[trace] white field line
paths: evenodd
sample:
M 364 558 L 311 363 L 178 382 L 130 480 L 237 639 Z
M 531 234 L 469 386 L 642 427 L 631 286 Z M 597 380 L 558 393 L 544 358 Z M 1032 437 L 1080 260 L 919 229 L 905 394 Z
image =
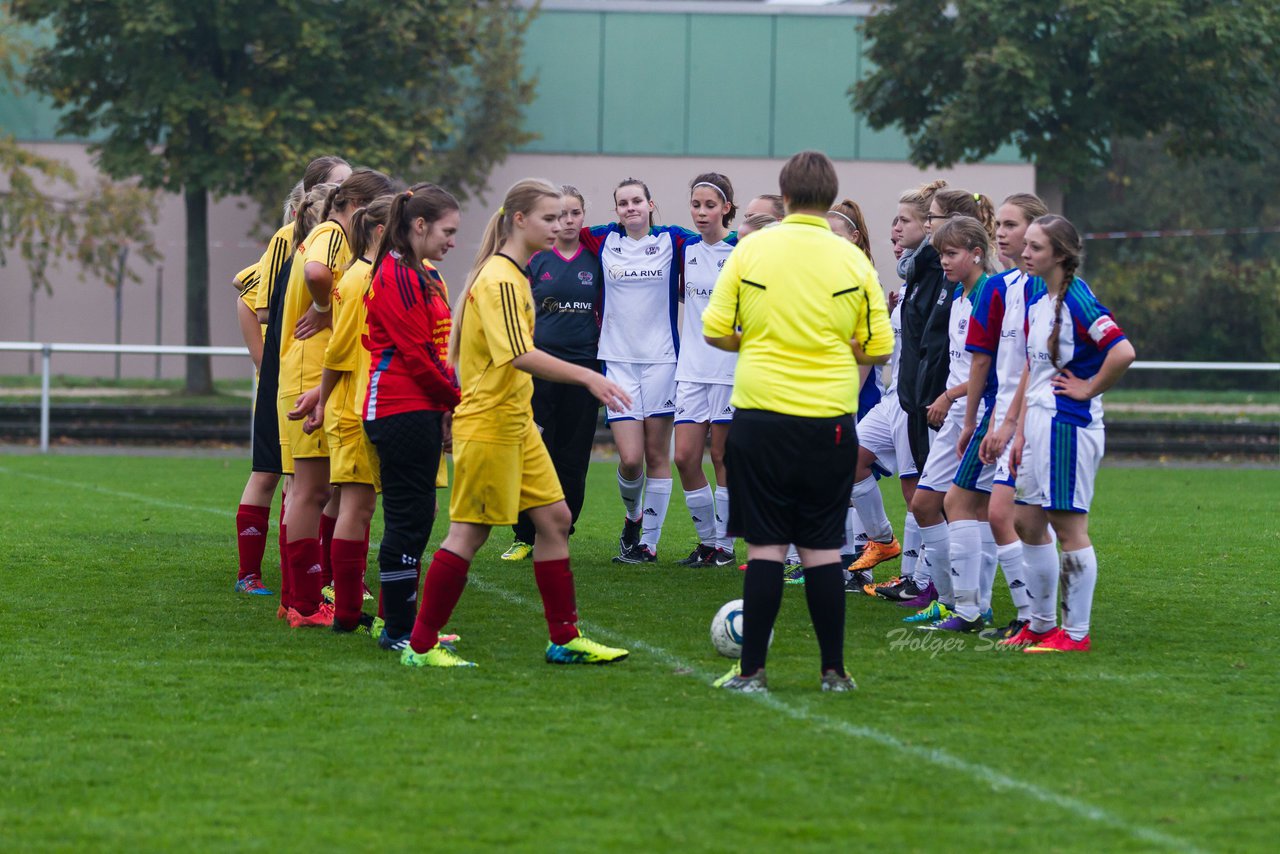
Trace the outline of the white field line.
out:
M 1202 850 L 1187 842 L 1156 830 L 1127 822 L 1098 807 L 1010 776 L 990 767 L 962 759 L 942 750 L 909 744 L 886 732 L 835 718 L 814 711 L 806 705 L 781 699 L 776 694 L 756 694 L 745 696 L 798 721 L 835 731 L 855 739 L 872 742 L 934 765 L 958 772 L 991 787 L 992 791 L 1020 794 L 1098 824 L 1118 830 L 1144 842 L 1174 851 L 1197 852 Z M 638 639 L 627 638 L 599 624 L 581 620 L 581 625 L 594 635 L 632 650 L 638 650 L 708 684 L 715 676 L 661 648 Z M 234 518 L 234 514 L 225 510 L 176 503 L 134 493 L 121 492 L 87 484 L 17 471 L 0 466 L 0 473 L 137 501 L 171 509 L 205 513 Z M 541 604 L 491 583 L 473 571 L 468 577 L 471 586 L 523 608 L 541 610 Z M 370 543 L 371 551 L 378 545 Z
M 942 750 L 909 744 L 884 731 L 852 723 L 814 711 L 805 704 L 782 699 L 771 693 L 745 696 L 802 723 L 835 731 L 852 738 L 877 744 L 940 767 L 963 774 L 995 791 L 1018 794 L 1055 807 L 1086 820 L 1120 831 L 1140 841 L 1166 849 L 1185 852 L 1197 852 L 1202 850 L 1187 842 L 1154 829 L 1130 823 L 1098 807 L 1010 776 L 988 766 L 968 761 Z M 581 625 L 592 635 L 631 650 L 640 651 L 667 664 L 677 671 L 709 684 L 715 676 L 661 648 L 638 639 L 628 638 L 598 624 L 581 621 Z M 489 582 L 472 572 L 469 577 L 472 586 L 519 606 L 540 611 L 542 605 Z

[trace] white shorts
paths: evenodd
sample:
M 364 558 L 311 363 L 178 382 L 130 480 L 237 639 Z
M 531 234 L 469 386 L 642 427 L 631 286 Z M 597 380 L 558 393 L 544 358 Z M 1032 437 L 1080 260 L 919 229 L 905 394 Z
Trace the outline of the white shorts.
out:
M 676 386 L 675 379 L 676 363 L 639 363 L 608 361 L 603 363 L 604 374 L 623 389 L 632 399 L 631 408 L 621 412 L 607 410 L 606 421 L 641 420 L 645 418 L 673 416 L 676 408 Z
M 1101 427 L 1080 427 L 1063 422 L 1045 408 L 1032 406 L 1027 409 L 1025 424 L 1025 442 L 1016 481 L 1015 502 L 1057 511 L 1088 512 L 1094 491 L 1096 475 L 1105 451 L 1105 430 Z
M 730 402 L 734 386 L 727 384 L 690 381 L 676 381 L 676 394 L 675 423 L 731 423 L 734 410 Z
M 1000 485 L 1012 488 L 1016 486 L 1016 477 L 1017 473 L 1013 468 L 1011 462 L 1011 453 L 1012 441 L 1010 441 L 1002 452 L 995 465 L 994 485 Z
M 953 483 L 971 491 L 990 493 L 995 473 L 995 465 L 982 465 L 978 452 L 991 420 L 985 406 L 980 407 L 978 427 L 961 457 L 957 456 L 956 447 L 962 431 L 965 406 L 962 397 L 953 406 L 933 442 L 918 484 L 916 488 L 945 493 Z
M 884 398 L 857 423 L 856 429 L 860 447 L 868 450 L 876 456 L 878 465 L 890 474 L 895 474 L 901 478 L 912 478 L 918 475 L 907 433 L 907 417 L 895 394 Z

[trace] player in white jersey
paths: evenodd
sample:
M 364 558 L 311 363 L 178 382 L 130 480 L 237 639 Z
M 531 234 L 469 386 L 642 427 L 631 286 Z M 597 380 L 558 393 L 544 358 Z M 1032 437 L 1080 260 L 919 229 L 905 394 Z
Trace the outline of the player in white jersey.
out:
M 618 485 L 626 513 L 616 563 L 656 563 L 658 545 L 672 489 L 670 450 L 675 402 L 675 374 L 680 341 L 677 326 L 680 271 L 685 243 L 696 233 L 676 226 L 653 225 L 654 202 L 645 183 L 628 177 L 613 192 L 619 222 L 583 229 L 581 244 L 600 257 L 604 283 L 602 319 L 598 355 L 606 375 L 626 391 L 633 404 L 621 412 L 610 411 L 607 416 L 619 455 Z
M 728 228 L 736 213 L 732 184 L 726 176 L 713 172 L 698 175 L 691 184 L 690 209 L 697 236 L 685 244 L 682 295 L 684 306 L 682 341 L 676 371 L 675 460 L 685 497 L 699 540 L 691 554 L 678 563 L 687 566 L 723 566 L 734 562 L 733 539 L 726 532 L 729 496 L 724 461 L 725 445 L 734 411 L 730 403 L 737 353 L 711 347 L 702 336 L 702 314 L 708 303 L 720 271 L 738 241 Z M 709 433 L 715 481 L 714 495 L 703 469 L 703 455 Z
M 1105 447 L 1102 394 L 1118 380 L 1135 358 L 1134 348 L 1085 282 L 1075 276 L 1083 246 L 1075 226 L 1060 216 L 1048 215 L 1036 219 L 1026 231 L 1023 261 L 1030 280 L 1027 295 L 1025 331 L 1028 364 L 1020 391 L 1024 398 L 1020 428 L 1012 444 L 1011 461 L 1017 468 L 1017 529 L 1022 540 L 1027 583 L 1032 600 L 1031 622 L 1016 635 L 1000 643 L 1035 653 L 1089 651 L 1092 600 L 1097 578 L 1097 559 L 1087 531 L 1094 481 Z M 1051 524 L 1062 549 L 1060 560 L 1048 530 Z M 1058 627 L 1057 600 L 1061 580 L 1062 628 Z
M 1009 266 L 1003 319 L 998 348 L 994 358 L 997 381 L 997 395 L 992 410 L 991 425 L 980 449 L 980 457 L 985 464 L 995 464 L 996 471 L 988 508 L 988 517 L 997 548 L 997 559 L 1005 578 L 1016 613 L 1010 623 L 997 632 L 1002 640 L 1013 637 L 1029 622 L 1031 605 L 1026 586 L 1021 544 L 1014 526 L 1014 489 L 1016 473 L 1010 463 L 1010 442 L 1019 420 L 1020 404 L 1015 407 L 1015 393 L 1027 364 L 1024 334 L 1026 273 L 1016 267 L 1021 263 L 1025 233 L 1032 220 L 1049 212 L 1042 200 L 1033 194 L 1019 193 L 1007 197 L 997 212 L 996 243 L 1002 262 Z M 986 353 L 974 352 L 972 369 L 976 374 L 987 370 L 991 357 Z M 990 601 L 991 591 L 985 590 L 985 595 Z
M 904 621 L 949 629 L 958 628 L 947 621 L 956 605 L 955 590 L 961 591 L 965 618 L 970 618 L 970 599 L 976 608 L 986 566 L 982 527 L 985 523 L 985 503 L 994 470 L 980 463 L 977 453 L 988 423 L 984 417 L 994 395 L 993 377 L 970 375 L 969 325 L 979 322 L 989 333 L 988 350 L 994 353 L 1000 321 L 973 317 L 973 306 L 983 304 L 983 295 L 992 288 L 1001 290 L 997 306 L 1003 305 L 1003 281 L 987 279 L 993 265 L 994 208 L 986 197 L 960 190 L 939 190 L 930 202 L 931 242 L 941 264 L 944 248 L 949 257 L 943 274 L 949 283 L 956 283 L 951 297 L 956 304 L 949 306 L 947 372 L 942 391 L 926 410 L 929 426 L 937 430 L 910 505 L 920 530 L 923 563 L 930 579 L 912 600 L 907 595 L 920 584 L 912 578 L 877 593 L 906 605 L 920 606 L 920 611 Z M 958 525 L 957 566 L 952 566 L 951 520 Z M 972 382 L 980 388 L 973 411 L 964 402 Z M 990 572 L 995 573 L 995 541 L 991 541 Z M 958 588 L 952 584 L 954 572 L 966 573 Z M 962 628 L 967 631 L 982 612 L 980 608 Z M 969 441 L 976 429 L 978 440 Z M 975 575 L 970 585 L 969 570 Z

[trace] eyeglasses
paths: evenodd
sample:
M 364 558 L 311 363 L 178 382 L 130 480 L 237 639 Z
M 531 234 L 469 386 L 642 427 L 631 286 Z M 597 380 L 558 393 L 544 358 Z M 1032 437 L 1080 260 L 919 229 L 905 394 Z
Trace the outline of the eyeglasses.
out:
M 929 214 L 925 217 L 925 221 L 931 225 L 934 220 L 941 219 L 945 220 L 952 218 L 956 214 L 949 214 L 941 215 Z

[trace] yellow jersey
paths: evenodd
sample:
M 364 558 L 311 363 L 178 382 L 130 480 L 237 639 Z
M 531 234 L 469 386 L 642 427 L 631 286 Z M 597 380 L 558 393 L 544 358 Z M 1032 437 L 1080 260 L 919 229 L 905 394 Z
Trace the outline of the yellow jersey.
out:
M 236 273 L 235 280 L 239 283 L 240 289 L 239 299 L 252 311 L 256 306 L 256 297 L 260 284 L 260 280 L 258 272 L 258 264 L 256 263 Z
M 304 391 L 320 385 L 324 355 L 332 333 L 332 328 L 323 329 L 308 339 L 300 341 L 294 337 L 295 325 L 312 305 L 312 298 L 305 281 L 304 270 L 309 261 L 324 264 L 332 274 L 334 292 L 339 288 L 345 268 L 350 261 L 350 250 L 342 228 L 337 222 L 327 221 L 316 226 L 298 248 L 293 260 L 281 315 L 279 400 L 290 402 Z M 336 303 L 331 294 L 331 307 Z
M 269 308 L 274 289 L 281 270 L 290 256 L 295 225 L 289 224 L 278 229 L 270 240 L 257 265 L 259 285 L 255 293 L 255 301 L 249 306 L 257 310 L 265 310 Z
M 498 253 L 486 261 L 471 288 L 462 314 L 458 348 L 458 376 L 462 398 L 455 411 L 453 429 L 454 438 L 504 444 L 519 444 L 533 426 L 531 403 L 533 384 L 531 375 L 516 368 L 512 363 L 515 358 L 533 349 L 534 308 L 528 272 L 509 257 Z
M 325 418 L 326 430 L 335 425 L 341 435 L 362 430 L 362 413 L 370 372 L 370 353 L 363 345 L 361 336 L 365 333 L 367 313 L 364 298 L 372 272 L 371 262 L 363 257 L 354 262 L 344 273 L 340 284 L 333 296 L 333 328 L 323 361 L 323 368 L 344 373 L 331 391 L 326 403 Z
M 731 402 L 735 408 L 763 410 L 801 417 L 826 418 L 858 411 L 858 369 L 849 343 L 856 339 L 868 356 L 890 355 L 894 341 L 885 299 L 874 269 L 862 250 L 832 233 L 825 217 L 793 214 L 774 227 L 751 234 L 742 240 L 726 260 L 703 315 L 703 333 L 710 338 L 726 337 L 741 327 L 741 341 Z

